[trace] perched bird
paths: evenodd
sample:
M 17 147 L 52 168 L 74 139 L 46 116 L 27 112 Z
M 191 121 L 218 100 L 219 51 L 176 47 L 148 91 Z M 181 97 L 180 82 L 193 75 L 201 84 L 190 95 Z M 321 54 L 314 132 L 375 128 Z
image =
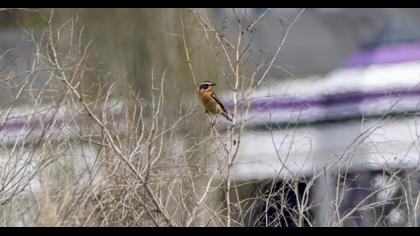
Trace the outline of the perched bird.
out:
M 212 82 L 207 81 L 203 81 L 199 87 L 199 95 L 202 103 L 206 111 L 206 113 L 219 114 L 225 117 L 227 120 L 232 121 L 223 105 L 212 90 L 212 86 L 215 86 L 216 84 Z

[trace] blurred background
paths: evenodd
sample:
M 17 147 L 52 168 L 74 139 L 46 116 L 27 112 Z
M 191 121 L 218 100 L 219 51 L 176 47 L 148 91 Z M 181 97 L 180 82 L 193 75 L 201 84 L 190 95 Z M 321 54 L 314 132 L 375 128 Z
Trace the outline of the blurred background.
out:
M 308 9 L 253 9 L 193 9 L 198 13 L 208 18 L 215 30 L 232 43 L 237 41 L 239 23 L 244 29 L 262 15 L 252 32 L 244 34 L 244 45 L 249 45 L 243 67 L 244 74 L 249 75 L 261 65 L 268 65 L 284 37 L 284 43 L 266 79 L 247 100 L 250 104 L 249 114 L 241 116 L 246 127 L 234 168 L 234 180 L 256 182 L 243 189 L 247 198 L 265 190 L 264 180 L 278 179 L 276 187 L 283 186 L 289 178 L 303 178 L 297 190 L 298 194 L 288 197 L 287 204 L 295 210 L 306 189 L 312 186 L 305 180 L 311 176 L 322 175 L 310 191 L 311 201 L 315 206 L 305 213 L 312 221 L 301 225 L 330 226 L 336 223 L 331 215 L 338 209 L 344 218 L 338 224 L 346 226 L 417 226 L 420 222 L 417 218 L 420 192 L 418 170 L 420 164 L 417 119 L 420 97 L 420 20 L 420 9 L 352 9 L 330 8 Z M 39 71 L 31 86 L 34 92 L 25 94 L 16 102 L 15 98 L 31 67 L 37 52 L 37 45 L 32 42 L 31 34 L 41 41 L 50 16 L 54 16 L 54 26 L 72 24 L 81 37 L 73 42 L 80 46 L 92 42 L 92 55 L 88 60 L 89 65 L 95 65 L 96 71 L 88 72 L 83 82 L 86 96 L 95 97 L 104 81 L 117 81 L 115 92 L 119 96 L 132 96 L 126 90 L 133 87 L 145 101 L 152 101 L 151 76 L 162 77 L 165 73 L 165 113 L 171 123 L 178 111 L 197 106 L 189 122 L 184 120 L 178 136 L 194 131 L 190 140 L 200 139 L 207 134 L 206 126 L 199 121 L 206 118 L 197 104 L 196 89 L 185 54 L 180 21 L 182 17 L 197 82 L 211 80 L 217 83 L 216 91 L 230 110 L 233 106 L 232 90 L 227 84 L 234 82 L 233 75 L 223 73 L 218 54 L 213 55 L 212 46 L 188 9 L 53 9 L 0 9 L 0 76 L 9 78 L 0 85 L 0 105 L 3 111 L 13 102 L 30 108 L 38 87 L 44 87 L 48 76 Z M 268 226 L 296 226 L 287 212 L 284 217 L 272 220 Z M 3 125 L 3 137 L 13 137 L 20 131 L 15 124 Z M 266 213 L 264 219 L 250 219 L 247 225 L 264 225 L 271 213 Z M 42 103 L 54 102 L 54 97 L 46 96 Z M 336 189 L 340 190 L 340 200 L 336 199 Z
M 325 9 L 306 9 L 289 33 L 276 62 L 276 66 L 271 73 L 277 79 L 287 78 L 292 75 L 299 78 L 306 77 L 310 75 L 324 75 L 331 71 L 344 65 L 347 59 L 353 54 L 365 47 L 399 41 L 417 41 L 419 36 L 417 25 L 420 20 L 418 9 L 345 9 L 327 8 Z M 152 67 L 156 67 L 156 72 L 166 67 L 173 70 L 178 67 L 179 73 L 186 73 L 185 66 L 173 66 L 175 55 L 184 53 L 177 36 L 179 24 L 172 19 L 177 18 L 177 11 L 173 9 L 56 9 L 54 15 L 57 19 L 57 24 L 62 23 L 70 17 L 77 15 L 79 24 L 83 25 L 88 38 L 94 40 L 95 50 L 102 62 L 140 84 L 141 80 L 149 75 Z M 283 30 L 297 14 L 300 9 L 261 9 L 236 9 L 237 14 L 242 14 L 245 22 L 251 22 L 260 14 L 268 11 L 256 29 L 259 33 L 252 37 L 253 42 L 249 50 L 252 55 L 248 61 L 250 67 L 263 62 L 272 56 Z M 20 51 L 28 50 L 29 45 L 21 31 L 24 27 L 38 29 L 46 26 L 45 18 L 50 14 L 49 9 L 15 10 L 2 9 L 1 26 L 3 32 L 1 36 L 2 48 L 4 50 L 18 44 L 21 46 Z M 225 34 L 228 38 L 232 39 L 236 36 L 235 17 L 232 9 L 198 9 L 211 18 L 217 30 Z M 14 50 L 15 56 L 9 55 L 8 60 L 19 59 L 19 51 Z M 144 79 L 144 84 L 149 80 Z M 184 84 L 188 86 L 188 81 Z

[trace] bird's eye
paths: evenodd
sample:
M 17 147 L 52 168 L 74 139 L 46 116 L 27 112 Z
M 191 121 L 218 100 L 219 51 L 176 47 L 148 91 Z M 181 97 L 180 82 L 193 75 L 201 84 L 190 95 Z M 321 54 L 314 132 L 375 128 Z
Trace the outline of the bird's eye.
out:
M 209 84 L 208 86 L 208 84 L 205 84 L 200 87 L 203 89 L 208 89 Z

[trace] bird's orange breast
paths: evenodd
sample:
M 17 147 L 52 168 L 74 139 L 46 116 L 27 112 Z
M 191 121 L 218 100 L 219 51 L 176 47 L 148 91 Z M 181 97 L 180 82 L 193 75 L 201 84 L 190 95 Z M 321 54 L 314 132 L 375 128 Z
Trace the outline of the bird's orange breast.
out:
M 211 95 L 213 93 L 210 91 L 203 91 L 205 92 L 200 92 L 200 95 L 201 101 L 206 110 L 211 113 L 216 114 L 217 112 L 217 104 L 215 100 L 213 99 Z

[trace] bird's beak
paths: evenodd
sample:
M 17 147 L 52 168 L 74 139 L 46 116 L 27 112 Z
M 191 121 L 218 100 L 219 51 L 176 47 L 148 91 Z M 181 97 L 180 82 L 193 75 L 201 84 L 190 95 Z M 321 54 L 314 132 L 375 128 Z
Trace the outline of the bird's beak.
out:
M 211 83 L 210 86 L 215 86 L 217 84 L 215 83 Z

